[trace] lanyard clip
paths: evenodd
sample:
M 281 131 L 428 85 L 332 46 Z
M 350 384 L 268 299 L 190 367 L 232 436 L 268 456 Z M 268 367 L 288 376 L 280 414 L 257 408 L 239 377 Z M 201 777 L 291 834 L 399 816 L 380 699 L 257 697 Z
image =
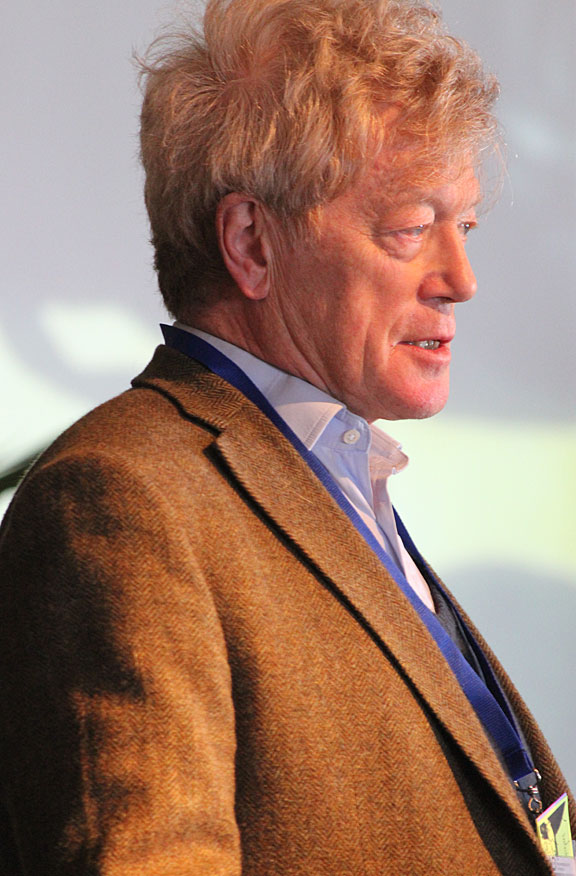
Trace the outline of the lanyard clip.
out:
M 527 808 L 530 814 L 535 817 L 542 812 L 543 806 L 538 785 L 542 778 L 538 770 L 535 767 L 532 772 L 514 781 L 514 785 L 522 802 Z

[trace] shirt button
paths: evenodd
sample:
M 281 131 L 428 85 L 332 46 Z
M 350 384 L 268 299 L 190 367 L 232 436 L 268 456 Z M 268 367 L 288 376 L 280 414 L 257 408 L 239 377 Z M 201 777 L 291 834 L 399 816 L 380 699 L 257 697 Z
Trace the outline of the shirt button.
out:
M 342 440 L 345 444 L 349 445 L 353 445 L 358 441 L 360 437 L 360 432 L 356 429 L 351 429 L 347 431 L 342 435 Z

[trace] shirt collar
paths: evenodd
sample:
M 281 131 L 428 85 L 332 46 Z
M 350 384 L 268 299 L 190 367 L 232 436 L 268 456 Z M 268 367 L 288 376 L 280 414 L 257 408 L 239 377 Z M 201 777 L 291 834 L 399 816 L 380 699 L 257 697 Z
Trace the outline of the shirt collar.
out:
M 371 465 L 394 473 L 404 468 L 408 462 L 408 457 L 402 452 L 399 444 L 376 425 L 370 425 L 362 418 L 348 410 L 345 405 L 306 381 L 279 369 L 237 346 L 204 331 L 176 322 L 176 326 L 202 338 L 231 359 L 254 383 L 302 442 L 311 451 L 320 440 L 335 441 L 342 450 L 354 450 L 370 453 Z M 343 437 L 355 429 L 366 439 L 349 443 Z M 332 421 L 336 418 L 342 423 L 341 431 Z M 327 431 L 327 426 L 332 423 L 331 429 Z

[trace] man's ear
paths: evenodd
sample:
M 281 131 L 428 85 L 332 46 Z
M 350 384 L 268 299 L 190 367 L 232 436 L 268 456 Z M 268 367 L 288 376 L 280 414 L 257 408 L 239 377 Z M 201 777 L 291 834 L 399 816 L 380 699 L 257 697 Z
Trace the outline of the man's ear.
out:
M 267 296 L 270 288 L 270 263 L 271 253 L 265 212 L 259 202 L 255 199 L 239 193 L 230 193 L 221 200 L 217 208 L 216 217 L 216 226 L 220 251 L 228 271 L 243 294 L 253 300 L 261 300 Z

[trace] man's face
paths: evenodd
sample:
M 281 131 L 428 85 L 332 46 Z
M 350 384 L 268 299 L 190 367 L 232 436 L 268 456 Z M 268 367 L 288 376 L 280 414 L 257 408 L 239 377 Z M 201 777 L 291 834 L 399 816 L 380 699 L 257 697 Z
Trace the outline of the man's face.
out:
M 321 209 L 318 240 L 301 245 L 285 255 L 280 266 L 286 293 L 276 302 L 297 352 L 294 371 L 346 404 L 349 409 L 369 420 L 429 417 L 443 408 L 449 393 L 450 344 L 455 332 L 454 303 L 470 299 L 476 291 L 476 282 L 465 251 L 466 234 L 476 223 L 474 206 L 478 199 L 479 186 L 471 167 L 450 181 L 425 190 L 404 188 L 395 199 L 385 198 L 385 168 L 376 164 L 355 186 Z

